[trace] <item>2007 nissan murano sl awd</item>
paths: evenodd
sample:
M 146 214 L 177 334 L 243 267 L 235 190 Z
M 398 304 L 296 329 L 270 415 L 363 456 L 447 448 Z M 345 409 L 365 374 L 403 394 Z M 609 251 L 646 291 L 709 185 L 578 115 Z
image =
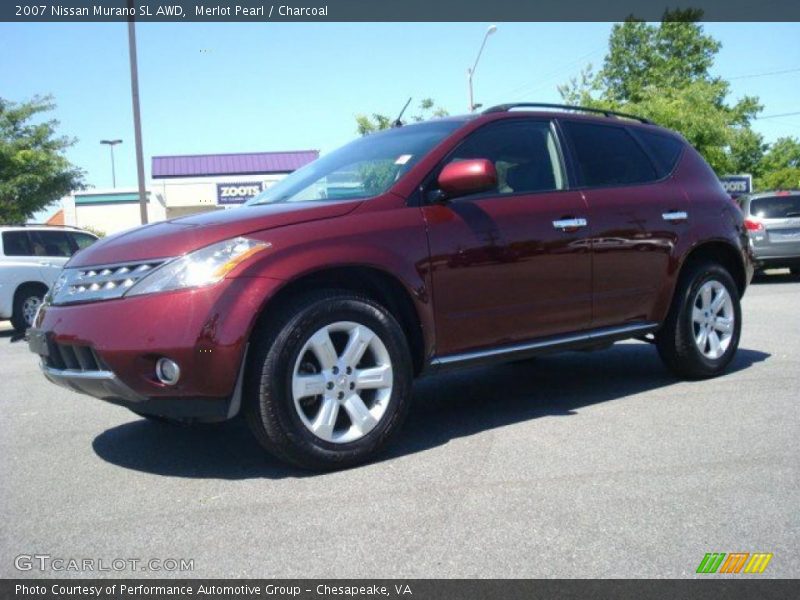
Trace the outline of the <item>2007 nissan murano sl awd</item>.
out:
M 555 350 L 601 348 L 626 337 L 653 340 L 665 364 L 681 378 L 708 378 L 722 373 L 737 351 L 742 321 L 739 301 L 754 272 L 742 216 L 702 157 L 678 135 L 635 117 L 585 109 L 526 104 L 497 106 L 482 113 L 404 126 L 363 137 L 295 172 L 240 208 L 160 222 L 109 237 L 74 255 L 49 293 L 29 333 L 30 348 L 41 357 L 43 373 L 51 381 L 159 420 L 214 421 L 229 419 L 242 412 L 258 440 L 271 454 L 312 470 L 342 468 L 370 459 L 395 436 L 409 408 L 412 379 L 423 372 L 463 365 L 512 360 Z

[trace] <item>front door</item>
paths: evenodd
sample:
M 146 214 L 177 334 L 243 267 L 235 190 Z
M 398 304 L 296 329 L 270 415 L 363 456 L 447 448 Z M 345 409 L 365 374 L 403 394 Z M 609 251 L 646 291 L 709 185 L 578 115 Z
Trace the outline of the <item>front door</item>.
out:
M 442 356 L 468 350 L 514 343 L 589 328 L 591 313 L 591 263 L 585 201 L 580 192 L 567 190 L 561 156 L 552 125 L 548 120 L 512 119 L 488 124 L 470 135 L 445 162 L 481 157 L 493 161 L 498 173 L 498 186 L 495 190 L 423 207 L 423 212 L 428 226 L 436 324 L 437 355 Z

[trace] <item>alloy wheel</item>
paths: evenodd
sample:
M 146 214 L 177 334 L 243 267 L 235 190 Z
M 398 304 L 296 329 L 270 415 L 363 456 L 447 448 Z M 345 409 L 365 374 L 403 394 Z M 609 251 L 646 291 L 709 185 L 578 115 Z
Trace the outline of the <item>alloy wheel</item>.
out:
M 393 384 L 393 367 L 387 348 L 378 335 L 368 327 L 359 323 L 343 321 L 323 326 L 306 341 L 297 358 L 292 375 L 292 394 L 295 408 L 300 419 L 308 430 L 324 441 L 340 444 L 357 441 L 365 436 L 376 427 L 386 412 L 391 396 Z
M 706 358 L 715 360 L 721 357 L 730 345 L 733 336 L 735 325 L 735 316 L 733 300 L 723 284 L 715 280 L 709 280 L 702 285 L 696 294 L 692 307 L 692 320 L 694 339 L 697 348 Z
M 41 304 L 42 300 L 39 296 L 30 296 L 23 301 L 22 306 L 22 315 L 25 323 L 28 327 L 32 326 L 38 310 Z

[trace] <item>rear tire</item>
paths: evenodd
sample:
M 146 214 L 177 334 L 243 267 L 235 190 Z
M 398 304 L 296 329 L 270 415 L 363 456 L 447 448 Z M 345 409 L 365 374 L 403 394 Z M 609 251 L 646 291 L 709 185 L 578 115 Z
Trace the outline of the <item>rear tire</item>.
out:
M 668 368 L 681 378 L 690 379 L 702 379 L 714 377 L 722 373 L 733 359 L 739 344 L 742 320 L 738 289 L 731 276 L 721 265 L 711 262 L 699 262 L 688 266 L 679 281 L 670 311 L 663 326 L 656 335 L 656 345 L 660 356 Z
M 24 284 L 15 292 L 11 321 L 12 325 L 17 332 L 23 333 L 33 325 L 34 318 L 46 292 L 46 288 L 38 284 Z
M 394 437 L 406 416 L 410 402 L 412 377 L 411 355 L 402 328 L 385 308 L 366 297 L 344 291 L 326 290 L 298 297 L 255 332 L 251 344 L 252 353 L 246 376 L 244 406 L 246 420 L 256 438 L 269 453 L 300 467 L 315 470 L 330 470 L 350 467 L 370 460 Z

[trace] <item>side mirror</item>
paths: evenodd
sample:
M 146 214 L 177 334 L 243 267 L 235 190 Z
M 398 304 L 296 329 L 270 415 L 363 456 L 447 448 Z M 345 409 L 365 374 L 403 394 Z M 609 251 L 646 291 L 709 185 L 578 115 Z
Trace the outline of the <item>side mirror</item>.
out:
M 491 161 L 484 159 L 470 159 L 447 164 L 440 173 L 437 181 L 439 189 L 451 198 L 487 191 L 497 186 L 498 177 L 495 166 Z

